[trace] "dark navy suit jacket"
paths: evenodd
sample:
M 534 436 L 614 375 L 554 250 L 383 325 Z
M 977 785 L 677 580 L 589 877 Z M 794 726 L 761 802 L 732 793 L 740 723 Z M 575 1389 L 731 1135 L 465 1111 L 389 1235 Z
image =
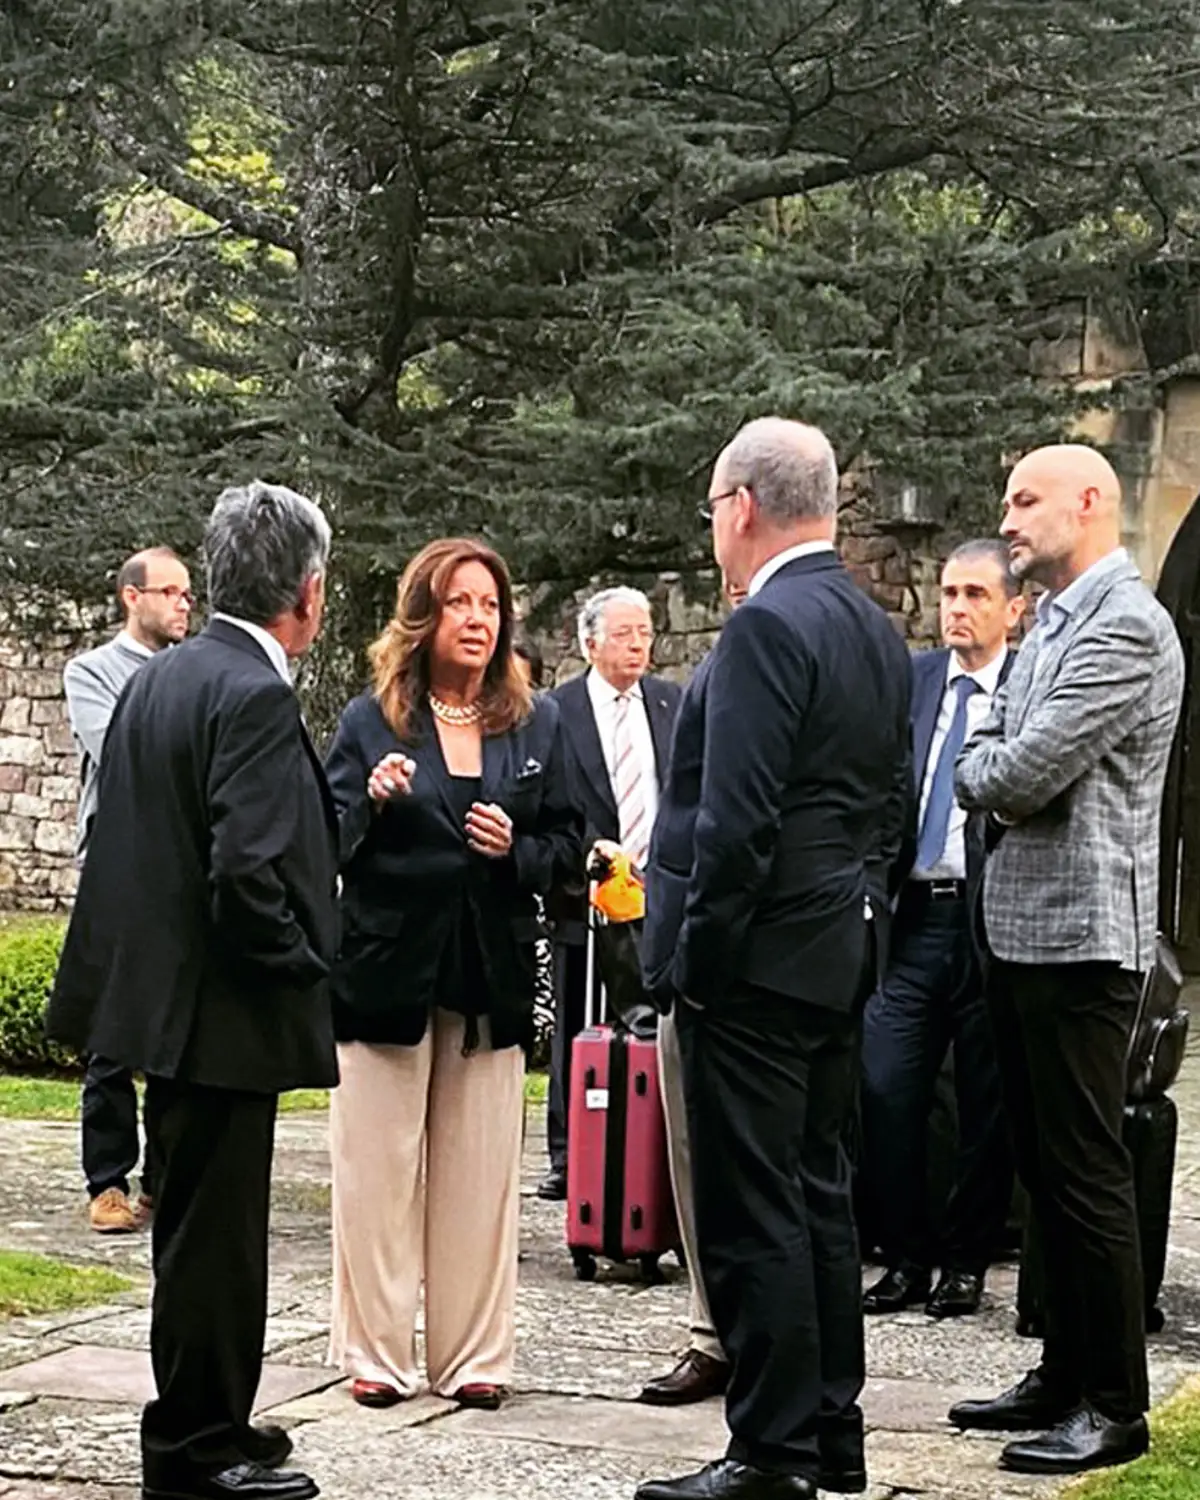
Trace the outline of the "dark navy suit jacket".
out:
M 597 839 L 620 840 L 618 811 L 587 684 L 586 671 L 556 688 L 551 695 L 559 709 L 573 804 L 584 819 L 582 846 L 584 858 Z M 673 726 L 683 691 L 676 683 L 649 673 L 641 681 L 642 696 L 652 740 L 660 789 L 665 779 Z M 585 937 L 587 879 L 582 858 L 570 881 L 556 887 L 547 903 L 547 915 L 554 921 L 556 941 L 583 944 Z
M 912 658 L 913 680 L 912 706 L 913 780 L 914 801 L 918 806 L 927 770 L 932 741 L 945 693 L 951 653 L 946 647 L 915 653 Z M 967 895 L 973 910 L 980 890 L 985 857 L 985 816 L 974 814 L 968 818 L 964 836 L 966 860 Z M 910 827 L 899 862 L 901 878 L 907 878 L 913 867 L 916 854 L 917 827 L 915 820 Z M 1010 649 L 1002 666 L 998 685 L 1003 685 L 1011 670 L 1016 653 Z
M 870 937 L 863 906 L 869 893 L 879 900 L 911 819 L 912 785 L 909 730 L 910 669 L 909 654 L 889 621 L 829 551 L 804 556 L 785 565 L 736 610 L 683 695 L 649 861 L 643 965 L 648 985 L 660 1005 L 677 994 L 718 1007 L 744 982 L 827 1008 L 849 1009 L 861 994 Z

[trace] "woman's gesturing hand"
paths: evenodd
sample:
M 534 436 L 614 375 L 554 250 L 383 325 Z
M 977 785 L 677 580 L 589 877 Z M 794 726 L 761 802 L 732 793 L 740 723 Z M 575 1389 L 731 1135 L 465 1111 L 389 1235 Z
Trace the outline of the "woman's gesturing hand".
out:
M 384 757 L 370 772 L 367 785 L 368 795 L 372 802 L 381 805 L 395 797 L 407 795 L 411 790 L 412 779 L 416 769 L 416 763 L 402 754 L 393 752 Z

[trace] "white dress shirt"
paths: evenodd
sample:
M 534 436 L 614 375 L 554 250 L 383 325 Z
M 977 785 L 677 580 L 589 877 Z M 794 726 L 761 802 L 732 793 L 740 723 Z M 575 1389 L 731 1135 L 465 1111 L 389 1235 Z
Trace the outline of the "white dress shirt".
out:
M 637 757 L 647 818 L 646 829 L 652 828 L 658 811 L 659 787 L 653 740 L 640 682 L 628 691 L 634 701 L 630 707 L 629 722 L 634 752 Z M 621 694 L 594 668 L 588 671 L 586 684 L 614 797 L 616 793 L 613 778 L 616 760 L 615 747 L 617 701 Z
M 263 650 L 274 668 L 289 686 L 293 685 L 287 654 L 279 641 L 261 626 L 237 617 L 220 612 L 214 612 L 210 618 L 235 625 L 251 636 Z
M 794 560 L 822 552 L 834 552 L 834 543 L 826 538 L 794 545 L 780 552 L 763 564 L 753 576 L 747 588 L 747 597 L 753 597 L 775 573 Z
M 979 686 L 967 701 L 966 739 L 970 739 L 987 718 L 1008 651 L 1006 645 L 992 661 L 970 673 L 963 668 L 955 654 L 951 653 L 942 702 L 929 748 L 920 800 L 918 830 L 923 820 L 940 752 L 951 724 L 957 701 L 955 683 L 961 677 L 970 675 Z M 965 879 L 966 871 L 964 834 L 966 815 L 956 802 L 951 811 L 945 848 L 941 860 L 928 871 L 914 872 L 913 878 L 930 880 Z

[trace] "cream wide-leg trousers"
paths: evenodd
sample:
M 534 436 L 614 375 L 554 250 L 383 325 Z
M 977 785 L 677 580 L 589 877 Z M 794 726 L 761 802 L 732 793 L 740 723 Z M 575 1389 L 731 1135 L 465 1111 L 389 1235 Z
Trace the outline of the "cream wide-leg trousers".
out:
M 520 1048 L 491 1051 L 486 1017 L 480 1019 L 480 1048 L 463 1057 L 464 1018 L 437 1009 L 417 1047 L 339 1043 L 340 1086 L 332 1094 L 330 1121 L 332 1167 L 333 1285 L 330 1358 L 347 1376 L 389 1384 L 408 1397 L 420 1388 L 415 1335 L 420 1287 L 424 1284 L 426 1360 L 430 1389 L 447 1397 L 468 1383 L 508 1384 L 514 1361 L 524 1057 Z

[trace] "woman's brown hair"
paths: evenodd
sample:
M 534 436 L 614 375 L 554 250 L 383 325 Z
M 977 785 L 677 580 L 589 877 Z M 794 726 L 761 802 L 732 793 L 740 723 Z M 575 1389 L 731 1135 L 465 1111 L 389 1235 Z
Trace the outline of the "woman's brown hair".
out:
M 430 684 L 429 658 L 431 646 L 455 570 L 465 563 L 478 562 L 488 569 L 496 583 L 500 608 L 500 622 L 495 651 L 486 669 L 480 700 L 484 733 L 494 735 L 510 730 L 529 715 L 533 698 L 514 654 L 514 618 L 512 586 L 506 563 L 493 549 L 476 539 L 450 538 L 431 542 L 410 561 L 398 583 L 395 613 L 369 651 L 375 695 L 390 726 L 400 739 L 411 735 L 415 711 L 428 692 Z

